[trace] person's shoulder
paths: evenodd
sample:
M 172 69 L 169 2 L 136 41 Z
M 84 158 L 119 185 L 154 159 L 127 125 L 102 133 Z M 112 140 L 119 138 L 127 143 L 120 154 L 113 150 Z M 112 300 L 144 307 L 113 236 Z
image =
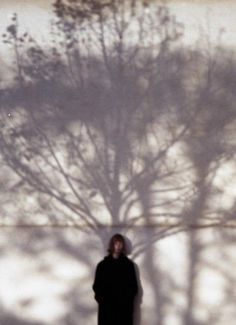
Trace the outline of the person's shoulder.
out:
M 130 265 L 134 265 L 134 263 L 131 258 L 130 259 L 127 255 L 123 255 L 125 256 L 123 257 L 126 263 Z
M 108 263 L 109 261 L 109 256 L 105 256 L 97 265 L 99 267 L 100 267 Z

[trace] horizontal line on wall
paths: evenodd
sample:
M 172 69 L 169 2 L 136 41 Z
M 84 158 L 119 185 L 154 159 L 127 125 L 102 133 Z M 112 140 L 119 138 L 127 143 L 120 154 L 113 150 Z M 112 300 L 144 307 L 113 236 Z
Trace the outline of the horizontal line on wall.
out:
M 236 221 L 229 222 L 223 222 L 201 223 L 203 224 L 197 223 L 160 223 L 155 223 L 135 225 L 123 224 L 122 223 L 116 224 L 99 224 L 91 226 L 83 224 L 77 225 L 79 224 L 0 224 L 0 228 L 89 228 L 93 229 L 94 228 L 109 228 L 107 227 L 114 228 L 148 228 L 152 227 L 159 228 L 157 227 L 164 228 L 174 228 L 195 229 L 201 229 L 214 227 L 223 228 L 236 228 Z

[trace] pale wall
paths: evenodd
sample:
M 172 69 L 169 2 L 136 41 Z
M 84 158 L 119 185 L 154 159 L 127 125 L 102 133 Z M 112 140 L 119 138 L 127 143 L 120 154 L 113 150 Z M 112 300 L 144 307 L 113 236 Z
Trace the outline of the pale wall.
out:
M 142 288 L 139 299 L 142 305 L 136 305 L 136 325 L 178 325 L 182 324 L 191 325 L 196 324 L 233 325 L 236 317 L 235 301 L 236 297 L 235 285 L 236 281 L 236 259 L 235 246 L 236 234 L 234 230 L 225 230 L 213 229 L 193 231 L 187 233 L 181 233 L 161 239 L 164 230 L 156 227 L 138 227 L 131 229 L 110 229 L 100 228 L 95 232 L 85 228 L 81 229 L 27 228 L 1 228 L 0 233 L 0 305 L 2 309 L 0 323 L 10 325 L 77 325 L 81 324 L 95 325 L 97 308 L 91 287 L 97 262 L 104 256 L 106 244 L 111 234 L 120 232 L 127 236 L 133 245 L 131 256 L 138 266 Z

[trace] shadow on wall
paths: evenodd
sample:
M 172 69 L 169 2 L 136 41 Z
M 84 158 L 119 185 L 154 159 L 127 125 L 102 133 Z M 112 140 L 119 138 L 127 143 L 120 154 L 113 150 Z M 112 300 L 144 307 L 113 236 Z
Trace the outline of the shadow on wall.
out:
M 165 7 L 157 7 L 154 11 L 144 10 L 141 18 L 132 6 L 127 14 L 127 22 L 120 25 L 116 23 L 123 20 L 123 9 L 107 5 L 99 5 L 100 1 L 90 1 L 84 16 L 73 1 L 56 1 L 55 11 L 60 23 L 55 25 L 58 34 L 51 47 L 41 48 L 26 35 L 22 38 L 17 31 L 18 23 L 16 15 L 5 36 L 5 42 L 11 45 L 16 57 L 16 79 L 14 84 L 0 91 L 0 142 L 1 160 L 12 172 L 0 176 L 1 189 L 9 200 L 7 208 L 12 207 L 17 223 L 41 222 L 40 216 L 51 225 L 61 223 L 77 225 L 82 222 L 90 231 L 81 231 L 79 240 L 73 232 L 35 230 L 28 233 L 26 238 L 20 234 L 11 237 L 6 247 L 12 247 L 20 255 L 40 258 L 39 273 L 46 279 L 54 276 L 63 265 L 71 273 L 71 261 L 75 262 L 79 282 L 68 280 L 67 287 L 60 296 L 68 311 L 68 316 L 60 321 L 62 325 L 75 325 L 79 322 L 87 324 L 96 312 L 91 300 L 86 300 L 92 291 L 88 284 L 93 276 L 94 256 L 89 252 L 95 252 L 96 256 L 106 249 L 106 241 L 110 236 L 111 228 L 101 230 L 101 225 L 109 221 L 113 225 L 129 225 L 128 233 L 136 231 L 135 222 L 149 225 L 167 220 L 180 225 L 182 231 L 190 224 L 213 221 L 221 222 L 235 215 L 235 207 L 224 206 L 224 183 L 214 184 L 218 174 L 232 158 L 235 152 L 234 134 L 236 114 L 235 105 L 235 58 L 217 48 L 215 53 L 188 50 L 177 46 L 183 30 Z M 156 249 L 161 238 L 174 233 L 161 228 L 147 230 L 143 228 L 133 247 L 129 245 L 134 257 L 145 257 L 142 266 L 145 270 L 145 293 L 142 286 L 137 265 L 136 270 L 139 281 L 140 291 L 135 304 L 136 325 L 141 325 L 140 309 L 148 285 L 153 315 L 141 321 L 161 325 L 166 324 L 167 307 L 175 308 L 174 294 L 178 289 L 188 302 L 181 320 L 184 325 L 195 324 L 194 313 L 196 305 L 197 275 L 202 267 L 202 246 L 193 235 L 187 243 L 188 255 L 187 279 L 184 287 L 179 289 L 172 270 L 164 271 L 159 263 L 155 263 L 158 253 Z M 87 18 L 94 22 L 99 17 L 100 29 L 94 33 L 94 27 L 87 34 L 83 31 L 84 38 L 82 42 L 76 39 L 78 31 Z M 137 24 L 137 43 L 130 47 L 129 28 L 131 34 Z M 102 51 L 96 56 L 97 48 L 86 56 L 87 48 L 91 49 L 94 37 Z M 22 324 L 10 314 L 3 325 Z M 29 195 L 34 203 L 34 214 L 28 201 Z M 18 194 L 20 198 L 19 209 L 14 206 Z M 110 46 L 106 40 L 107 35 L 113 40 Z M 55 276 L 56 287 L 62 285 Z M 164 36 L 154 40 L 153 34 Z M 56 255 L 60 262 L 52 263 Z M 111 19 L 105 20 L 109 12 Z M 67 40 L 61 44 L 60 38 Z M 98 248 L 95 243 L 104 246 Z M 86 29 L 91 24 L 85 23 Z
M 18 318 L 14 315 L 10 314 L 4 314 L 0 316 L 0 324 L 3 325 L 42 325 L 44 324 L 40 322 L 28 321 L 24 319 Z
M 134 325 L 141 325 L 142 321 L 141 320 L 141 307 L 143 296 L 143 289 L 140 276 L 139 268 L 137 264 L 135 263 L 134 262 L 136 274 L 138 285 L 138 293 L 135 300 L 134 305 Z
M 134 262 L 135 271 L 138 284 L 138 292 L 134 302 L 134 325 L 141 325 L 141 307 L 143 296 L 143 289 L 141 281 L 139 269 L 138 265 Z M 126 236 L 124 236 L 126 245 L 127 255 L 128 255 L 132 254 L 133 248 L 133 246 L 131 240 Z
M 215 239 L 213 234 L 213 240 L 209 242 L 209 236 L 204 237 L 204 230 L 198 233 L 184 234 L 184 246 L 178 246 L 179 239 L 174 237 L 168 238 L 150 245 L 142 256 L 142 262 L 136 265 L 136 272 L 139 284 L 139 294 L 135 302 L 134 325 L 156 324 L 167 325 L 174 319 L 173 325 L 180 323 L 185 325 L 202 324 L 200 325 L 222 324 L 222 314 L 229 322 L 233 319 L 230 310 L 234 302 L 234 296 L 233 289 L 236 282 L 233 272 L 236 266 L 233 247 L 236 238 L 226 237 Z M 32 299 L 35 309 L 47 300 L 45 308 L 51 310 L 50 315 L 51 321 L 40 321 L 40 314 L 36 315 L 39 321 L 23 320 L 13 314 L 1 313 L 0 324 L 7 325 L 63 325 L 96 324 L 97 307 L 93 297 L 92 284 L 96 259 L 101 259 L 102 248 L 97 245 L 104 237 L 100 232 L 99 237 L 91 239 L 91 235 L 69 229 L 65 230 L 42 231 L 38 229 L 38 237 L 36 231 L 29 232 L 17 230 L 14 236 L 6 235 L 5 239 L 7 243 L 4 249 L 6 260 L 2 263 L 7 267 L 6 278 L 2 278 L 3 285 L 5 280 L 10 281 L 14 278 L 23 283 L 18 287 L 7 286 L 2 290 L 20 292 L 18 298 L 14 295 L 15 306 L 21 306 L 21 299 Z M 154 229 L 143 230 L 132 230 L 129 234 L 133 237 L 148 241 Z M 6 262 L 8 257 L 12 261 L 11 253 L 13 251 L 13 263 L 19 265 L 17 270 L 10 268 Z M 30 249 L 24 248 L 20 251 L 25 239 L 29 243 L 31 239 Z M 204 282 L 199 283 L 202 277 L 202 273 L 211 272 Z M 198 314 L 203 312 L 206 316 L 205 320 L 199 323 Z M 22 314 L 27 320 L 27 312 L 31 307 L 24 309 Z M 204 304 L 198 299 L 200 291 L 202 299 L 208 298 Z M 36 296 L 34 289 L 38 287 L 40 282 L 40 291 Z M 210 294 L 213 286 L 215 295 Z M 126 232 L 126 229 L 120 229 L 120 233 Z M 220 282 L 214 282 L 216 275 Z M 228 255 L 232 246 L 232 256 Z M 219 302 L 217 297 L 225 297 Z M 142 274 L 141 280 L 139 274 L 139 268 Z M 216 312 L 216 306 L 222 306 Z M 60 315 L 61 307 L 65 310 Z M 132 249 L 136 250 L 136 242 Z M 218 263 L 223 259 L 225 263 Z M 223 280 L 224 287 L 220 287 Z M 18 260 L 23 260 L 21 265 Z M 187 259 L 185 264 L 183 258 Z

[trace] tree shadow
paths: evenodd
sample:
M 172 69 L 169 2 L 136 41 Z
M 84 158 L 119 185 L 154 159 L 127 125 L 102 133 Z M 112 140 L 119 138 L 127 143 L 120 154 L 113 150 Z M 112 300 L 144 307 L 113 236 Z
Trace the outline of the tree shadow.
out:
M 143 296 L 143 288 L 140 275 L 139 266 L 134 261 L 134 264 L 136 276 L 138 287 L 138 291 L 134 301 L 134 325 L 141 325 L 141 308 Z M 124 236 L 126 245 L 127 255 L 132 255 L 133 247 L 131 240 L 126 236 Z
M 134 325 L 141 325 L 142 321 L 141 323 L 142 317 L 141 312 L 141 308 L 143 297 L 143 288 L 142 286 L 140 274 L 138 265 L 135 263 L 134 262 L 136 274 L 138 285 L 138 291 L 136 299 L 135 297 L 134 308 Z
M 1 323 L 7 325 L 42 325 L 43 323 L 35 321 L 30 321 L 23 319 L 17 317 L 17 316 L 10 314 L 7 313 L 2 315 L 1 314 L 0 319 Z
M 113 3 L 102 4 L 98 1 L 92 1 L 84 8 L 72 1 L 56 1 L 54 7 L 56 15 L 54 45 L 43 49 L 27 34 L 20 35 L 16 14 L 4 37 L 5 41 L 11 46 L 15 56 L 15 81 L 1 90 L 0 107 L 0 137 L 1 161 L 4 166 L 1 179 L 4 201 L 7 195 L 19 197 L 19 204 L 11 203 L 15 223 L 35 226 L 30 235 L 30 246 L 28 241 L 12 236 L 11 241 L 23 254 L 31 256 L 43 254 L 49 249 L 58 251 L 64 256 L 80 263 L 81 269 L 86 269 L 86 276 L 80 276 L 87 283 L 92 277 L 94 262 L 90 250 L 98 259 L 98 253 L 106 249 L 107 240 L 118 226 L 128 236 L 142 229 L 144 233 L 135 239 L 134 246 L 128 245 L 134 259 L 143 257 L 142 267 L 145 271 L 146 286 L 151 286 L 152 308 L 158 316 L 155 324 L 166 324 L 168 306 L 175 306 L 170 293 L 177 291 L 178 284 L 170 273 L 165 274 L 162 266 L 154 261 L 161 251 L 155 249 L 162 240 L 179 233 L 195 229 L 209 223 L 218 227 L 233 219 L 235 212 L 235 203 L 221 206 L 224 196 L 224 181 L 218 175 L 234 160 L 235 142 L 233 138 L 236 114 L 234 105 L 235 59 L 231 53 L 217 49 L 211 54 L 208 49 L 194 51 L 178 46 L 183 28 L 164 6 L 152 7 L 153 12 L 142 7 L 140 15 L 135 0 L 125 9 L 127 16 L 123 16 L 124 8 Z M 186 304 L 184 311 L 178 313 L 185 325 L 200 324 L 194 314 L 198 286 L 197 281 L 199 270 L 203 267 L 201 257 L 205 248 L 194 232 L 191 232 L 186 244 L 188 260 L 186 285 L 184 289 Z M 81 291 L 88 297 L 88 289 L 72 283 L 62 298 L 70 313 L 60 320 L 67 325 L 77 324 L 78 318 L 85 323 L 95 311 L 90 299 L 78 301 Z M 136 265 L 140 290 L 135 309 L 136 325 L 141 325 L 141 309 L 145 294 Z M 47 260 L 39 269 L 46 275 L 51 274 L 53 267 Z M 86 246 L 80 247 L 74 232 L 78 231 Z M 45 229 L 36 226 L 37 222 L 53 228 Z M 135 37 L 135 44 L 130 44 L 131 35 Z M 137 27 L 134 36 L 133 23 Z M 8 222 L 14 219 L 4 218 Z

